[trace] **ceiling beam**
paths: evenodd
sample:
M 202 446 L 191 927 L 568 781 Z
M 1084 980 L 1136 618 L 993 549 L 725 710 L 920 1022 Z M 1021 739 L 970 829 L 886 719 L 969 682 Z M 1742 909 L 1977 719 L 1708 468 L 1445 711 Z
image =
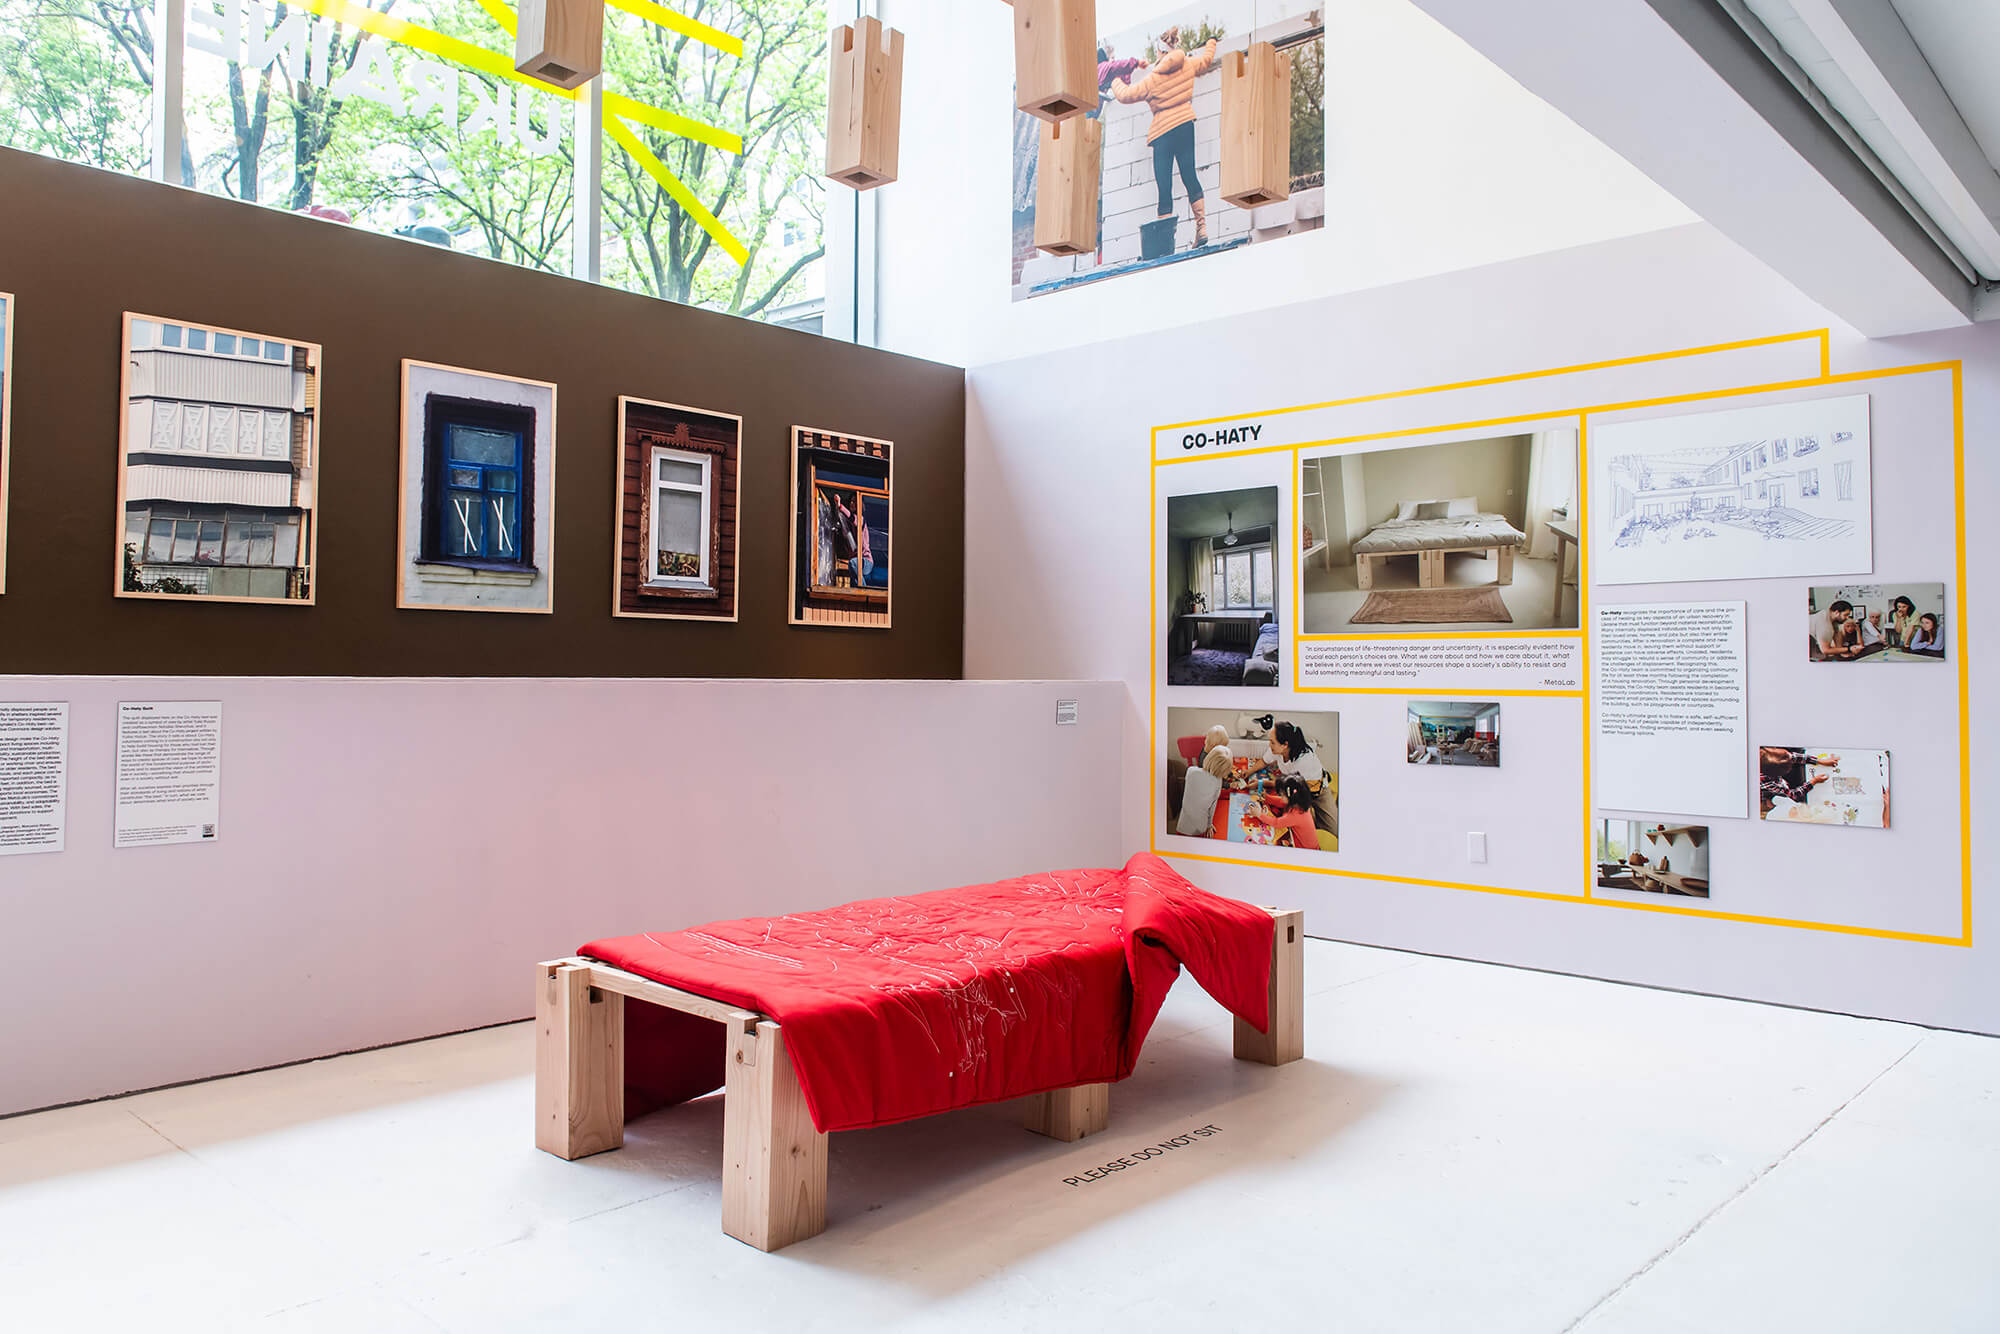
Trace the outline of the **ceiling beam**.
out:
M 1917 44 L 1888 0 L 1790 0 L 1795 13 L 1849 80 L 1885 131 L 1901 147 L 1941 207 L 1949 211 L 1957 224 L 1954 240 L 1984 276 L 2000 278 L 2000 177 Z
M 1866 336 L 1880 337 L 1965 325 L 1972 319 L 1974 287 L 1908 210 L 1716 0 L 1417 0 L 1418 5 L 1810 297 Z

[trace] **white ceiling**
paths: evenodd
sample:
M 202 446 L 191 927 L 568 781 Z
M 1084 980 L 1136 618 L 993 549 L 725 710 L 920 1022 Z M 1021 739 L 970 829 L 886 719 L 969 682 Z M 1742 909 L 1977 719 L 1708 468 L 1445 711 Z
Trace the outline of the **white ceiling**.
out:
M 1247 528 L 1275 525 L 1278 519 L 1278 492 L 1275 486 L 1170 497 L 1168 503 L 1168 534 L 1176 538 L 1221 536 L 1232 524 L 1238 533 Z
M 2000 171 L 2000 4 L 1992 0 L 1890 0 L 1894 8 L 1976 138 L 1991 165 Z
M 1408 711 L 1422 718 L 1434 720 L 1449 718 L 1476 719 L 1500 712 L 1500 704 L 1491 702 L 1459 701 L 1412 701 Z
M 1934 229 L 1933 235 L 1964 269 L 1989 281 L 2000 280 L 2000 84 L 1993 71 L 2000 62 L 2000 0 L 1740 0 L 1827 102 L 1834 116 L 1879 160 L 1879 171 L 1904 192 L 1906 208 Z

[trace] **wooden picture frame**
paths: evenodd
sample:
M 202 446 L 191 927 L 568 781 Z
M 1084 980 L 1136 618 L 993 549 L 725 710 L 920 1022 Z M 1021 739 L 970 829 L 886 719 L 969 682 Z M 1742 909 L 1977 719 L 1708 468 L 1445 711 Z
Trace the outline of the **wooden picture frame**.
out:
M 120 417 L 112 591 L 117 598 L 188 603 L 229 603 L 308 607 L 315 605 L 318 588 L 317 550 L 322 517 L 318 499 L 322 454 L 323 350 L 320 344 L 200 322 L 127 311 L 121 321 Z M 220 529 L 214 541 L 226 552 L 229 539 L 227 519 L 199 517 L 192 512 L 197 506 L 214 508 L 220 516 L 230 506 L 243 510 L 298 510 L 303 518 L 297 549 L 302 594 L 281 596 L 162 591 L 157 586 L 177 576 L 157 578 L 155 589 L 128 588 L 127 554 L 134 454 L 146 454 L 148 469 L 184 467 L 196 471 L 254 470 L 244 475 L 289 473 L 288 503 L 184 497 L 148 497 L 191 512 L 164 520 L 197 526 L 195 568 L 234 569 L 226 560 L 200 561 L 204 528 Z M 288 389 L 289 408 L 170 394 L 178 382 L 170 373 L 135 399 L 137 371 L 157 369 L 140 361 L 142 355 L 200 351 L 206 356 L 268 369 L 280 363 L 260 353 L 256 359 L 235 350 L 247 340 L 284 348 L 291 373 L 306 377 Z M 256 457 L 246 457 L 241 442 L 242 411 L 287 412 L 290 438 L 282 469 L 269 454 L 268 423 L 258 429 L 267 435 Z M 153 433 L 166 424 L 155 398 L 184 397 L 169 428 L 179 441 L 172 451 L 147 451 L 133 435 L 134 418 L 141 401 L 152 405 Z M 184 462 L 177 458 L 194 430 L 207 440 L 207 452 Z M 161 331 L 159 343 L 142 348 L 134 346 L 139 324 Z M 215 453 L 215 442 L 227 431 L 238 442 L 228 455 Z M 144 566 L 149 537 L 144 534 L 131 567 Z M 188 384 L 184 387 L 212 395 L 216 386 Z M 190 480 L 184 489 L 199 491 L 205 484 Z M 222 338 L 231 340 L 231 351 L 219 350 Z M 174 330 L 174 343 L 166 342 L 164 330 Z M 214 416 L 220 408 L 233 414 L 226 419 Z M 199 419 L 186 415 L 189 408 L 199 408 Z M 165 487 L 164 477 L 149 484 Z M 311 504 L 299 503 L 309 493 Z M 202 347 L 192 346 L 198 334 Z
M 10 464 L 11 396 L 13 379 L 12 366 L 14 343 L 14 313 L 17 299 L 12 293 L 0 292 L 0 596 L 6 592 L 7 558 L 7 519 L 10 500 Z
M 790 489 L 788 622 L 793 625 L 838 628 L 891 629 L 892 623 L 895 555 L 893 441 L 794 425 L 788 473 Z M 811 560 L 817 543 L 809 535 L 816 530 L 817 507 L 811 504 L 811 490 L 801 488 L 802 477 L 811 464 L 807 453 L 850 455 L 870 467 L 880 463 L 886 475 L 881 493 L 887 502 L 888 575 L 878 598 L 873 590 L 837 588 L 815 584 L 806 562 Z
M 555 518 L 558 432 L 558 386 L 552 382 L 409 358 L 401 361 L 397 530 L 397 609 L 553 615 L 555 598 L 556 552 Z M 525 411 L 533 415 L 532 431 L 521 440 L 512 470 L 519 519 L 514 548 L 526 561 L 481 555 L 450 556 L 428 550 L 426 510 L 437 427 L 428 410 L 432 400 L 487 407 L 496 413 Z M 453 386 L 451 395 L 425 388 L 420 406 L 415 378 L 426 374 L 437 377 L 460 376 L 489 385 L 517 387 L 512 397 L 477 398 L 478 384 Z M 487 592 L 489 599 L 455 599 L 446 591 L 455 587 Z M 538 588 L 540 599 L 502 597 L 507 588 Z M 425 597 L 423 584 L 436 584 L 437 595 Z M 420 570 L 419 587 L 412 589 L 412 568 Z M 412 484 L 418 508 L 412 521 Z M 541 457 L 545 422 L 546 458 Z
M 740 618 L 741 576 L 741 483 L 742 415 L 620 394 L 618 407 L 613 476 L 612 614 L 615 618 L 736 623 Z M 710 576 L 716 592 L 706 597 L 697 590 L 647 589 L 639 568 L 650 542 L 653 483 L 650 464 L 653 453 L 661 448 L 713 456 L 715 476 L 709 488 Z M 634 441 L 636 410 L 660 418 L 677 418 L 678 437 L 641 450 Z

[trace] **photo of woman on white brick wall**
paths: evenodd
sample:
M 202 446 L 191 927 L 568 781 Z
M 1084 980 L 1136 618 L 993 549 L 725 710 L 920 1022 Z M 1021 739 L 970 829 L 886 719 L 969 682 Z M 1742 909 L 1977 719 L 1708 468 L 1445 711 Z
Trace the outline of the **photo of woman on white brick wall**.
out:
M 1033 239 L 1040 122 L 1017 112 L 1012 197 L 1013 211 L 1012 280 L 1015 301 L 1255 244 L 1323 226 L 1325 211 L 1324 31 L 1322 7 L 1307 0 L 1204 0 L 1098 41 L 1099 105 L 1086 114 L 1102 123 L 1102 148 L 1097 247 L 1082 254 L 1058 256 L 1037 251 Z M 1220 196 L 1222 71 L 1232 53 L 1246 51 L 1253 42 L 1269 42 L 1291 60 L 1290 197 L 1249 209 L 1230 204 Z

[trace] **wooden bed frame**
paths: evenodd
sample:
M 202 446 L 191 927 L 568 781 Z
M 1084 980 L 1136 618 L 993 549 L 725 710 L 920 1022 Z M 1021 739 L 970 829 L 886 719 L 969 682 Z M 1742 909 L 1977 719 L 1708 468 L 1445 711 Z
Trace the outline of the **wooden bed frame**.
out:
M 568 1161 L 622 1147 L 624 1131 L 624 1004 L 627 998 L 715 1020 L 725 1025 L 723 1231 L 761 1250 L 773 1251 L 818 1234 L 826 1227 L 827 1134 L 814 1129 L 779 1023 L 765 1016 L 644 978 L 598 961 L 573 956 L 536 965 L 536 1146 Z M 1268 909 L 1274 920 L 1269 1033 L 1261 1033 L 1239 1018 L 1234 1024 L 1234 1057 L 1277 1066 L 1303 1057 L 1303 911 Z M 1110 1084 L 1097 1082 L 1018 1098 L 1027 1130 L 1071 1142 L 1107 1127 Z
M 1437 588 L 1445 586 L 1445 557 L 1450 554 L 1464 554 L 1498 558 L 1496 586 L 1512 585 L 1517 544 L 1488 547 L 1456 547 L 1414 548 L 1402 551 L 1369 553 L 1355 552 L 1358 589 L 1368 590 L 1374 587 L 1375 571 L 1373 562 L 1413 556 L 1418 559 L 1418 579 L 1420 588 Z

